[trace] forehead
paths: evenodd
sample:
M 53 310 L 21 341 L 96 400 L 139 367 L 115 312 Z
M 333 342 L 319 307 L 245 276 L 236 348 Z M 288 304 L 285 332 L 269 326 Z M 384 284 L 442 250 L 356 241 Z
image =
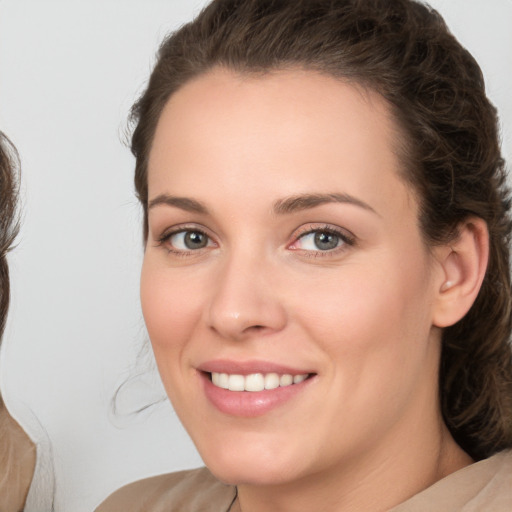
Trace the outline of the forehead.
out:
M 241 181 L 247 189 L 262 186 L 262 177 L 272 176 L 277 189 L 281 188 L 283 193 L 302 193 L 325 188 L 329 191 L 342 185 L 343 192 L 357 193 L 371 182 L 373 191 L 365 190 L 366 195 L 378 195 L 398 181 L 400 164 L 395 148 L 399 132 L 386 101 L 376 92 L 316 72 L 296 69 L 262 74 L 242 74 L 223 69 L 216 69 L 186 84 L 170 98 L 159 119 L 149 160 L 149 197 L 163 191 L 189 194 L 192 187 L 197 194 L 212 192 L 212 185 L 226 191 L 235 183 L 239 189 Z
M 268 131 L 278 124 L 282 127 L 289 122 L 297 125 L 297 121 L 318 120 L 322 117 L 334 127 L 339 128 L 339 123 L 332 123 L 335 117 L 340 116 L 347 119 L 347 126 L 350 122 L 352 132 L 358 129 L 366 130 L 377 121 L 387 138 L 386 143 L 393 143 L 399 129 L 391 114 L 387 101 L 377 92 L 361 84 L 333 77 L 316 71 L 301 69 L 277 70 L 263 73 L 245 72 L 235 72 L 220 66 L 189 81 L 170 97 L 160 116 L 156 131 L 161 133 L 163 124 L 168 135 L 171 131 L 170 121 L 184 123 L 188 120 L 198 135 L 201 128 L 213 115 L 220 122 L 229 118 L 233 119 L 233 123 L 226 124 L 227 129 L 241 120 L 234 114 L 251 115 L 250 123 L 260 122 L 260 127 Z M 282 131 L 281 136 L 287 135 Z

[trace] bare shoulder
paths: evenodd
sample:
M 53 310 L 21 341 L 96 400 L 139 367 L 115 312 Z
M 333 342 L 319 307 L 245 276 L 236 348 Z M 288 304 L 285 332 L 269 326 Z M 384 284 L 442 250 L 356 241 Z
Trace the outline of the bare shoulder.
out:
M 96 512 L 196 512 L 203 512 L 227 510 L 235 496 L 235 488 L 219 482 L 205 467 L 193 470 L 176 472 L 140 480 L 125 486 L 115 492 L 109 497 L 97 508 Z

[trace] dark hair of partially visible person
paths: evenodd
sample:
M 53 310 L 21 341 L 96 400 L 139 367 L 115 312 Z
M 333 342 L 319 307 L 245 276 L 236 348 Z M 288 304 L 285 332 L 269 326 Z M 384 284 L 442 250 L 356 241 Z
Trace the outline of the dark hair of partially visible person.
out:
M 9 272 L 7 260 L 7 255 L 11 248 L 19 230 L 19 224 L 17 213 L 19 178 L 17 171 L 18 167 L 18 155 L 16 150 L 9 140 L 4 134 L 0 132 L 0 340 L 4 330 L 10 299 L 10 289 Z
M 0 510 L 7 512 L 17 511 L 23 508 L 32 478 L 36 461 L 35 447 L 18 423 L 11 417 L 0 394 Z M 10 286 L 7 256 L 12 247 L 19 230 L 18 206 L 19 188 L 19 159 L 16 149 L 5 135 L 0 131 L 0 344 L 5 327 L 10 297 Z
M 511 228 L 509 192 L 505 182 L 506 170 L 500 151 L 497 111 L 486 96 L 483 75 L 475 59 L 451 34 L 441 16 L 425 4 L 411 0 L 228 0 L 215 0 L 208 5 L 195 20 L 169 36 L 160 47 L 157 63 L 146 90 L 132 109 L 132 151 L 136 159 L 135 186 L 144 211 L 144 238 L 148 235 L 147 214 L 148 202 L 147 167 L 152 141 L 160 115 L 170 96 L 186 83 L 216 67 L 223 67 L 237 73 L 262 75 L 285 69 L 297 68 L 314 71 L 378 92 L 386 99 L 399 130 L 396 139 L 396 150 L 402 165 L 401 174 L 416 193 L 420 207 L 420 224 L 427 245 L 446 244 L 457 237 L 457 226 L 474 215 L 487 223 L 490 239 L 490 257 L 486 275 L 478 297 L 468 314 L 456 324 L 443 330 L 439 388 L 442 411 L 447 425 L 458 444 L 477 461 L 512 445 L 512 398 L 511 293 L 509 257 Z

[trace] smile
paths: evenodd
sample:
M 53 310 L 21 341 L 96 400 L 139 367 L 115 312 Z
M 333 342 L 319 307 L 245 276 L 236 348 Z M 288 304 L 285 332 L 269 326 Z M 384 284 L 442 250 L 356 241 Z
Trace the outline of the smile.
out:
M 240 391 L 257 392 L 276 389 L 280 387 L 287 387 L 292 385 L 301 383 L 308 378 L 309 374 L 299 374 L 295 375 L 289 374 L 267 373 L 254 373 L 246 375 L 211 372 L 211 381 L 214 386 L 231 391 L 240 392 Z

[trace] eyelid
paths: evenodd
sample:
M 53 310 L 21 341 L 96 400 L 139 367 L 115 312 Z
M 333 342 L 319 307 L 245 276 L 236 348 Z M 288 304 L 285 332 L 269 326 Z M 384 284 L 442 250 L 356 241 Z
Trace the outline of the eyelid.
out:
M 162 233 L 155 238 L 156 246 L 165 246 L 169 252 L 180 255 L 188 255 L 192 253 L 198 253 L 203 251 L 201 250 L 209 249 L 210 243 L 205 247 L 193 250 L 187 250 L 177 249 L 174 247 L 166 245 L 172 236 L 180 233 L 189 232 L 197 232 L 205 235 L 214 247 L 218 245 L 213 236 L 208 229 L 201 225 L 195 224 L 185 224 L 180 224 L 169 227 L 162 231 Z
M 355 235 L 346 229 L 334 225 L 322 223 L 311 223 L 300 227 L 292 234 L 293 241 L 288 246 L 289 249 L 296 251 L 300 251 L 309 256 L 313 255 L 318 256 L 331 256 L 342 252 L 355 245 L 357 240 Z M 342 244 L 339 246 L 329 250 L 310 250 L 291 247 L 295 244 L 302 238 L 308 235 L 317 232 L 324 232 L 333 234 L 340 237 Z

